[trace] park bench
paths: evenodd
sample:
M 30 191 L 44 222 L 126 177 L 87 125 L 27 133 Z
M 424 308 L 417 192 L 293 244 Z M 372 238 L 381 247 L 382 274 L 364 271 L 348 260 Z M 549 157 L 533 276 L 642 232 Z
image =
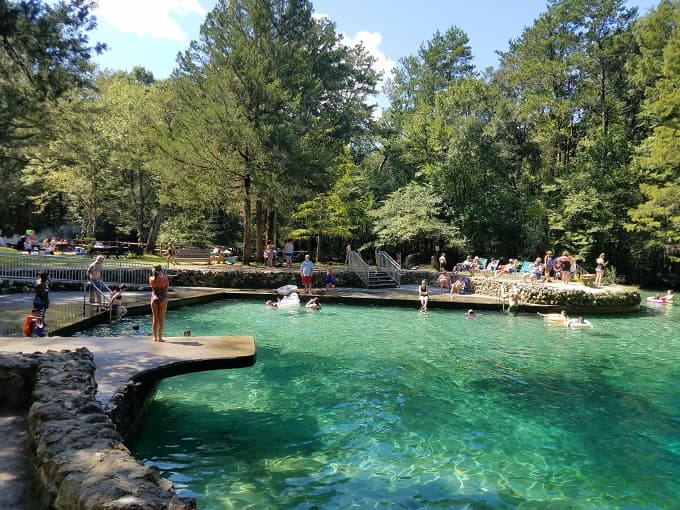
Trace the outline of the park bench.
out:
M 180 248 L 176 250 L 175 259 L 178 262 L 201 263 L 205 263 L 209 265 L 213 262 L 218 263 L 228 263 L 232 265 L 236 263 L 236 256 L 229 256 L 225 253 L 221 253 L 217 254 L 213 253 L 211 249 L 203 248 Z
M 206 248 L 181 248 L 177 249 L 176 248 L 175 261 L 180 262 L 201 263 L 210 264 L 211 256 L 211 250 Z
M 596 275 L 594 274 L 580 274 L 579 277 L 583 284 L 587 286 L 594 286 L 594 283 Z

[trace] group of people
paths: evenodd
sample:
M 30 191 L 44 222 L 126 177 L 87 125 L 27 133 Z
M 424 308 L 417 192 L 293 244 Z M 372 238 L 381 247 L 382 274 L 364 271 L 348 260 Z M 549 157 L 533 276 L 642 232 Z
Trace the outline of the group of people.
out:
M 295 293 L 291 293 L 283 298 L 278 298 L 276 301 L 268 300 L 264 303 L 267 308 L 276 309 L 297 307 L 300 303 L 299 296 Z M 321 308 L 319 297 L 311 297 L 304 306 L 308 310 L 320 310 Z M 289 306 L 288 303 L 290 303 L 294 301 L 294 306 Z
M 567 284 L 571 282 L 577 269 L 576 259 L 565 249 L 559 256 L 555 256 L 552 250 L 548 250 L 543 257 L 538 257 L 523 271 L 522 278 L 525 283 L 533 283 L 557 280 Z M 506 264 L 499 264 L 498 260 L 491 257 L 486 266 L 478 256 L 467 256 L 465 260 L 458 263 L 454 266 L 454 271 L 459 272 L 463 271 L 468 272 L 472 275 L 479 274 L 498 277 L 519 271 L 520 260 L 516 258 L 509 258 Z M 595 286 L 602 286 L 605 269 L 608 264 L 605 253 L 600 253 L 595 262 Z M 442 252 L 439 258 L 440 275 L 437 282 L 441 287 L 448 287 L 451 283 L 451 279 L 446 270 L 446 254 Z
M 265 263 L 267 267 L 273 267 L 279 252 L 273 242 L 270 239 L 266 244 L 264 252 Z M 295 254 L 294 245 L 292 239 L 287 239 L 283 248 L 284 264 L 286 268 L 291 268 Z
M 579 316 L 575 319 L 571 319 L 567 314 L 565 310 L 563 310 L 558 313 L 545 313 L 537 312 L 537 315 L 543 318 L 545 322 L 553 324 L 562 325 L 572 329 L 592 329 L 592 323 L 584 318 L 583 316 Z
M 306 294 L 312 294 L 312 290 L 314 269 L 315 266 L 309 254 L 306 254 L 299 268 L 300 278 Z M 332 262 L 328 262 L 326 266 L 325 283 L 325 288 L 328 290 L 335 288 L 335 283 L 334 270 Z

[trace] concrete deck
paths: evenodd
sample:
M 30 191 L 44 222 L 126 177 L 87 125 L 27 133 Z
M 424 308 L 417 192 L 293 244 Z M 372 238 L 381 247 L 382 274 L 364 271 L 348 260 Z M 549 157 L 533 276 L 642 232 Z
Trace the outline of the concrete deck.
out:
M 36 338 L 0 338 L 0 351 L 13 353 L 20 352 L 46 352 L 50 350 L 74 350 L 80 347 L 85 347 L 92 352 L 97 366 L 95 376 L 98 385 L 97 398 L 105 406 L 119 387 L 123 387 L 129 380 L 160 379 L 197 371 L 248 367 L 255 363 L 256 354 L 254 338 L 249 336 L 181 337 L 167 337 L 163 343 L 154 343 L 151 337 L 145 336 L 130 337 L 58 337 Z

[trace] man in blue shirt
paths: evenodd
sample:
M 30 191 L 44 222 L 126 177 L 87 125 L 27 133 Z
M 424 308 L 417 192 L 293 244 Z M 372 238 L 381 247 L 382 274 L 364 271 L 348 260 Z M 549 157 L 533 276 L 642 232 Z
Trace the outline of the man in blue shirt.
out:
M 307 253 L 304 260 L 300 266 L 300 273 L 303 285 L 305 289 L 305 293 L 310 294 L 312 293 L 312 279 L 314 267 L 313 263 L 310 259 L 310 257 Z

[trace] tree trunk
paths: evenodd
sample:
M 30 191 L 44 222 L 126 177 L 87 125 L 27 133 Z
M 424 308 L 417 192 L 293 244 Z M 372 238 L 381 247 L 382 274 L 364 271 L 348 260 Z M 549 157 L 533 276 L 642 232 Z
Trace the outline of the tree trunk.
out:
M 269 209 L 267 216 L 267 239 L 271 241 L 275 247 L 277 245 L 276 232 L 276 213 L 274 209 Z
M 164 210 L 162 206 L 160 206 L 154 218 L 147 240 L 146 253 L 152 254 L 156 247 L 157 240 L 161 225 L 165 215 Z
M 315 263 L 319 263 L 320 246 L 321 232 L 317 233 L 316 248 L 316 250 Z
M 600 75 L 600 81 L 599 86 L 600 88 L 599 101 L 600 99 L 602 135 L 606 136 L 608 131 L 608 111 L 606 103 L 606 71 L 602 68 Z M 600 65 L 604 68 L 604 63 Z
M 264 262 L 264 255 L 263 232 L 264 228 L 263 221 L 263 201 L 259 197 L 256 201 L 256 210 L 255 214 L 256 228 L 256 261 Z
M 251 218 L 251 182 L 250 177 L 247 173 L 243 180 L 244 197 L 243 200 L 243 249 L 242 262 L 245 266 L 250 264 L 250 240 Z

